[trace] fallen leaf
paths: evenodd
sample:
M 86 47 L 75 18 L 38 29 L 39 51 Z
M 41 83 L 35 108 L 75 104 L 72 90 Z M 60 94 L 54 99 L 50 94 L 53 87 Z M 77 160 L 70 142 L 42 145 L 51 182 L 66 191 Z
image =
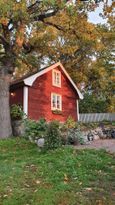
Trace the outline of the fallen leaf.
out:
M 36 184 L 40 184 L 41 182 L 38 180 L 36 180 Z
M 64 181 L 68 181 L 69 180 L 66 173 L 65 175 L 64 173 Z
M 34 190 L 35 194 L 38 190 L 36 190 L 38 189 Z
M 30 186 L 31 185 L 25 184 L 25 186 L 29 188 Z
M 29 165 L 32 167 L 35 167 L 35 165 L 33 164 Z
M 90 191 L 92 191 L 92 188 L 85 188 L 85 190 Z
M 3 195 L 4 199 L 5 198 L 9 195 Z

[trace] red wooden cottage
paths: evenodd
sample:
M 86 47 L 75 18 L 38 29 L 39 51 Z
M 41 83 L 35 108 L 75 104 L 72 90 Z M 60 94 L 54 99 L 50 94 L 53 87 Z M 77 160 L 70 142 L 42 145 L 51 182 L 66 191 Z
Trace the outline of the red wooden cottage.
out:
M 79 90 L 74 83 L 60 62 L 59 62 L 45 68 L 30 76 L 21 79 L 12 83 L 10 89 L 10 104 L 18 104 L 22 105 L 24 111 L 28 118 L 32 119 L 37 120 L 41 118 L 45 118 L 48 122 L 55 119 L 61 121 L 59 122 L 63 122 L 67 120 L 68 116 L 71 116 L 74 120 L 78 120 L 79 118 L 78 100 L 83 98 L 83 97 Z

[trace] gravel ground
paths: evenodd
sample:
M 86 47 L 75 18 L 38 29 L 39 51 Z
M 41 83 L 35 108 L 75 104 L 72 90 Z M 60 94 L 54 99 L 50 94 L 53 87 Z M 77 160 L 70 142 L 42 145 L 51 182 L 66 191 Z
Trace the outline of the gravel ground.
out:
M 84 148 L 89 149 L 93 149 L 91 148 L 98 149 L 104 149 L 109 152 L 114 153 L 115 153 L 115 139 L 106 139 L 104 140 L 96 140 L 89 143 L 91 144 L 84 145 L 80 145 L 76 146 L 76 149 L 86 149 Z

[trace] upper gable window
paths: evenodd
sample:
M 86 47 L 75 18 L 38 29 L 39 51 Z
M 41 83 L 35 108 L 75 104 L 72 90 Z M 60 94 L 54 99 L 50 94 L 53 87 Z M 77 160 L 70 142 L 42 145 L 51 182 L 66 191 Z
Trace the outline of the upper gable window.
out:
M 54 86 L 61 87 L 61 72 L 57 70 L 53 70 L 53 84 Z

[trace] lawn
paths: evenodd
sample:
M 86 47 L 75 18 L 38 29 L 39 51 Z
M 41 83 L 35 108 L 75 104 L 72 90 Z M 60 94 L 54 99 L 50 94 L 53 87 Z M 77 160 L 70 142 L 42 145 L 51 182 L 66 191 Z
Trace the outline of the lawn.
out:
M 0 143 L 0 205 L 115 205 L 115 162 L 114 155 L 107 153 L 103 150 L 98 151 L 94 150 L 76 150 L 71 147 L 65 147 L 45 153 L 41 153 L 37 147 L 29 142 L 23 139 L 16 138 L 16 139 L 1 140 Z

